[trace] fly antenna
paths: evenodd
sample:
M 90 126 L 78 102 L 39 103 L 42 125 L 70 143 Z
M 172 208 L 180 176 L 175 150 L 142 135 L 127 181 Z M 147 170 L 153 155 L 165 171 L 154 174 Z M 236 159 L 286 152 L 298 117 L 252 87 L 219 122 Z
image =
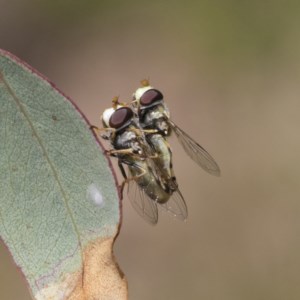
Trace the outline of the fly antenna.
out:
M 141 85 L 144 87 L 150 86 L 150 82 L 149 79 L 144 79 L 141 81 Z
M 112 100 L 112 105 L 114 109 L 117 109 L 117 107 L 119 103 L 118 98 L 119 100 L 119 96 L 115 96 Z

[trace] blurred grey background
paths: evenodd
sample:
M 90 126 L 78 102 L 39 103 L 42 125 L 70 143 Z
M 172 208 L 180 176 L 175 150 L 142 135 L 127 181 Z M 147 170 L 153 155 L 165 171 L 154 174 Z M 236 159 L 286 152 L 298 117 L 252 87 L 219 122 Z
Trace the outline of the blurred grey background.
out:
M 101 112 L 110 105 L 113 96 L 119 95 L 121 100 L 128 101 L 142 78 L 150 78 L 152 85 L 163 91 L 175 122 L 183 128 L 212 154 L 221 167 L 222 177 L 215 178 L 205 173 L 187 157 L 175 140 L 171 139 L 174 155 L 174 165 L 180 186 L 189 208 L 189 218 L 185 224 L 165 214 L 160 216 L 159 224 L 155 227 L 150 226 L 137 215 L 126 198 L 123 203 L 124 216 L 121 232 L 115 244 L 115 255 L 129 282 L 130 300 L 171 299 L 254 300 L 300 299 L 300 157 L 300 116 L 300 84 L 300 1 L 277 1 L 204 0 L 198 1 L 122 1 L 30 0 L 24 1 L 0 0 L 0 47 L 14 53 L 45 75 L 77 103 L 92 124 L 98 125 Z M 0 255 L 0 298 L 7 300 L 30 300 L 24 279 L 1 244 Z

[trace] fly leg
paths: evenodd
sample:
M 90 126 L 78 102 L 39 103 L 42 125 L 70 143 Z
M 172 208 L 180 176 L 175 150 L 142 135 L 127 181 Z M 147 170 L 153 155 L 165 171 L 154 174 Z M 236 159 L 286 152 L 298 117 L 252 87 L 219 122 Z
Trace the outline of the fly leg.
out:
M 99 136 L 104 139 L 107 140 L 114 138 L 115 133 L 115 129 L 113 128 L 99 128 L 96 126 L 93 125 L 89 128 L 98 136 Z
M 159 131 L 155 129 L 147 129 L 133 128 L 129 128 L 131 129 L 127 129 L 135 133 L 139 136 L 141 136 L 141 133 L 150 134 L 158 133 Z
M 120 193 L 121 197 L 122 200 L 123 198 L 123 193 L 124 185 L 124 181 L 128 180 L 127 179 L 127 175 L 125 171 L 124 167 L 121 160 L 119 158 L 118 160 L 118 165 L 122 175 L 123 175 L 124 180 L 123 181 L 120 187 L 119 188 Z
M 159 156 L 157 153 L 152 154 L 154 155 L 148 155 L 148 158 L 152 159 L 156 159 L 160 157 Z
M 146 174 L 146 170 L 142 169 L 141 168 L 141 173 L 137 175 L 130 177 L 128 177 L 125 179 L 123 181 L 120 188 L 121 189 L 121 193 L 123 196 L 123 193 L 124 187 L 126 183 L 130 183 L 129 182 L 134 180 L 135 181 L 139 178 L 145 175 Z
M 143 132 L 147 134 L 147 133 L 150 134 L 158 133 L 159 131 L 156 129 L 142 129 Z
M 121 184 L 120 188 L 120 192 L 123 199 L 123 194 L 124 188 L 126 183 L 128 183 L 133 180 L 136 180 L 142 176 L 144 176 L 146 174 L 146 170 L 143 169 L 139 167 L 137 168 L 142 172 L 139 174 L 134 176 L 128 177 L 126 173 L 124 168 L 123 163 L 129 165 L 133 164 L 132 163 L 125 161 L 123 161 L 119 159 L 118 161 L 118 165 L 122 174 L 124 178 L 124 179 Z
M 123 199 L 123 192 L 125 184 L 132 180 L 135 180 L 141 176 L 143 176 L 146 172 L 144 169 L 140 168 L 139 168 L 142 172 L 136 176 L 133 176 L 129 178 L 128 177 L 124 168 L 123 164 L 132 165 L 132 162 L 129 162 L 124 159 L 119 158 L 118 161 L 118 165 L 122 175 L 124 179 L 119 187 L 119 191 L 121 196 L 121 199 Z M 140 156 L 135 154 L 133 150 L 129 148 L 130 149 L 123 149 L 115 150 L 113 149 L 109 150 L 105 150 L 105 153 L 109 155 L 114 157 L 118 157 L 118 153 L 123 155 L 130 154 L 132 158 L 133 157 L 135 156 L 140 157 Z
M 115 129 L 111 128 L 98 128 L 97 126 L 91 125 L 90 128 L 92 130 L 98 135 L 101 135 L 101 132 L 111 130 L 111 131 Z
M 105 153 L 111 156 L 118 156 L 118 154 L 124 155 L 128 155 L 128 154 L 132 156 L 132 155 L 134 156 L 135 154 L 133 150 L 134 149 L 129 148 L 127 149 L 116 149 L 118 150 L 113 149 L 109 150 L 105 150 Z

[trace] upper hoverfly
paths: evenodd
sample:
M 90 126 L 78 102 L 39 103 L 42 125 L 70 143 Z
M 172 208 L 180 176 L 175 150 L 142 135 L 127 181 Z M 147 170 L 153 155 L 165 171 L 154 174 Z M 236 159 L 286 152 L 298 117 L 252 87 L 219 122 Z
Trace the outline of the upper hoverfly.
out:
M 158 155 L 156 162 L 159 167 L 160 167 L 162 175 L 168 178 L 170 186 L 176 187 L 177 185 L 172 165 L 172 153 L 166 139 L 171 133 L 173 131 L 187 154 L 199 165 L 206 171 L 211 174 L 216 176 L 220 176 L 220 169 L 218 165 L 209 153 L 173 122 L 170 118 L 169 110 L 164 102 L 162 93 L 159 90 L 152 88 L 147 80 L 142 80 L 142 87 L 138 88 L 133 95 L 133 99 L 132 104 L 136 111 L 141 128 L 145 130 L 151 130 L 153 131 L 145 134 L 147 142 Z
M 103 131 L 101 135 L 102 138 L 110 141 L 113 149 L 107 151 L 108 154 L 117 158 L 119 167 L 124 178 L 121 188 L 122 193 L 126 183 L 128 184 L 130 201 L 138 213 L 149 223 L 156 224 L 158 220 L 158 205 L 174 215 L 176 217 L 183 220 L 187 219 L 187 208 L 183 198 L 179 190 L 171 188 L 159 169 L 153 160 L 157 156 L 148 145 L 145 139 L 145 132 L 149 131 L 141 128 L 137 119 L 132 109 L 125 104 L 119 103 L 117 98 L 114 98 L 112 107 L 105 110 L 102 115 Z M 94 131 L 102 131 L 96 127 L 93 126 Z M 126 172 L 124 166 L 128 166 L 128 175 Z

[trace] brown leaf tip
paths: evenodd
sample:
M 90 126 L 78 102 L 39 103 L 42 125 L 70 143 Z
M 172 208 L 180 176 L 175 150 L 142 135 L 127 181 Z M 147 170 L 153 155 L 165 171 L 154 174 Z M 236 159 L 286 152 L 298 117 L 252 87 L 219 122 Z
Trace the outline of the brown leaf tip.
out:
M 128 298 L 127 282 L 122 272 L 119 268 L 115 260 L 112 249 L 114 240 L 113 238 L 109 238 L 105 239 L 98 239 L 87 245 L 84 251 L 84 259 L 83 270 L 68 275 L 58 284 L 46 288 L 41 291 L 34 297 L 38 300 L 104 300 L 108 299 L 121 300 L 127 300 Z

